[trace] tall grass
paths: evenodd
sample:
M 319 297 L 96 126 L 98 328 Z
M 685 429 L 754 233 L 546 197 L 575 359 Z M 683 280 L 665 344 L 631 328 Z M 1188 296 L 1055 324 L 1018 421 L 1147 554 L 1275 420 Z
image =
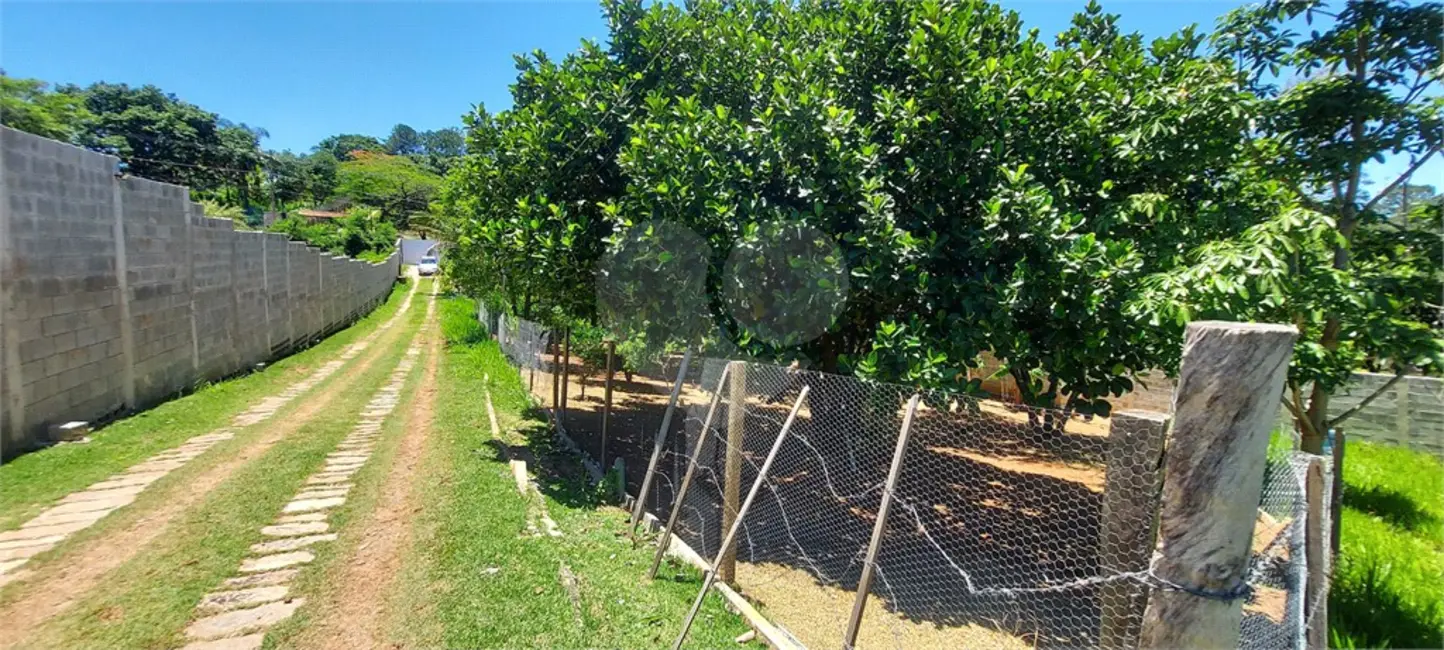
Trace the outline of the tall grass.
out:
M 1344 467 L 1344 486 L 1340 552 L 1337 558 L 1329 605 L 1331 644 L 1336 647 L 1444 647 L 1444 464 L 1432 456 L 1393 446 L 1350 441 L 1347 446 Z

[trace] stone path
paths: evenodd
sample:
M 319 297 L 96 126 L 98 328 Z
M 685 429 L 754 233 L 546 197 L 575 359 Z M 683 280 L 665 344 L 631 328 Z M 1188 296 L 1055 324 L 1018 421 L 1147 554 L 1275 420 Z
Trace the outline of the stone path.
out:
M 357 425 L 327 458 L 324 467 L 306 479 L 300 491 L 284 507 L 275 521 L 259 530 L 265 540 L 250 546 L 251 556 L 242 560 L 237 576 L 226 580 L 217 591 L 205 595 L 195 609 L 199 616 L 184 631 L 191 643 L 183 650 L 253 650 L 261 646 L 266 630 L 291 616 L 306 600 L 290 596 L 289 585 L 299 572 L 299 567 L 315 559 L 309 547 L 337 539 L 328 522 L 329 511 L 344 504 L 352 486 L 351 477 L 368 462 L 387 416 L 394 411 L 407 378 L 415 366 L 422 347 L 415 337 L 386 383 L 364 407 Z M 429 299 L 425 321 L 429 325 L 433 317 L 435 302 Z
M 345 348 L 335 359 L 324 364 L 280 393 L 266 398 L 234 417 L 230 425 L 190 439 L 178 447 L 160 453 L 119 473 L 63 498 L 55 505 L 13 530 L 0 532 L 0 587 L 19 577 L 17 570 L 34 556 L 51 549 L 69 536 L 94 524 L 112 512 L 131 503 L 151 484 L 204 453 L 216 444 L 234 437 L 239 429 L 264 422 L 274 416 L 277 411 L 328 378 L 365 350 L 383 333 L 395 325 L 409 309 L 419 283 L 413 283 L 397 312 L 363 338 Z

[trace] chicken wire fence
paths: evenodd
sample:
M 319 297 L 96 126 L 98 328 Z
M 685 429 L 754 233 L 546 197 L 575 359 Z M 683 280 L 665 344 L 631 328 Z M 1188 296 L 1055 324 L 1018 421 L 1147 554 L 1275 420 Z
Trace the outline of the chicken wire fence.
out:
M 537 400 L 550 409 L 560 429 L 595 461 L 622 463 L 628 493 L 639 493 L 674 382 L 683 369 L 676 413 L 662 436 L 661 454 L 643 508 L 664 522 L 671 513 L 689 464 L 696 466 L 678 509 L 674 535 L 711 562 L 803 389 L 809 389 L 741 526 L 731 556 L 719 564 L 719 577 L 764 606 L 770 619 L 806 647 L 837 647 L 845 638 L 909 400 L 918 395 L 887 520 L 881 530 L 867 601 L 857 625 L 856 648 L 1136 646 L 1149 593 L 1161 589 L 1187 589 L 1154 576 L 1152 565 L 1166 420 L 1158 415 L 1124 413 L 1090 420 L 1066 413 L 760 363 L 695 358 L 685 366 L 677 356 L 614 380 L 610 413 L 605 413 L 605 370 L 558 362 L 561 346 L 550 349 L 548 333 L 533 323 L 502 317 L 491 329 Z M 1315 602 L 1306 603 L 1306 475 L 1311 456 L 1289 451 L 1270 455 L 1252 543 L 1239 647 L 1299 648 L 1328 588 L 1312 590 Z

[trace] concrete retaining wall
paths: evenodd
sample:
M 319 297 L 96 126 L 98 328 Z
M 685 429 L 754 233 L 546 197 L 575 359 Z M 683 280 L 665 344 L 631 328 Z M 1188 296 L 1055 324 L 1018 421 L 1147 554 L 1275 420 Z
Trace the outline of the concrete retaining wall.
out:
M 0 374 L 0 454 L 7 458 L 44 441 L 47 425 L 72 420 L 92 420 L 152 405 L 204 382 L 224 378 L 306 344 L 359 318 L 386 298 L 399 270 L 399 252 L 378 265 L 334 256 L 274 234 L 235 231 L 232 221 L 206 218 L 183 187 L 115 175 L 118 159 L 0 126 Z

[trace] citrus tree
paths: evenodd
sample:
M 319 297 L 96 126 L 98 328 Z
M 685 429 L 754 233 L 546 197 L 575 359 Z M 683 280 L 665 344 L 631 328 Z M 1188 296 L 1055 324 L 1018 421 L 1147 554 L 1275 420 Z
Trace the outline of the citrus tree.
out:
M 467 157 L 449 174 L 443 202 L 463 259 L 453 261 L 478 290 L 498 289 L 513 308 L 539 319 L 594 319 L 598 313 L 595 273 L 611 251 L 636 257 L 636 229 L 661 222 L 685 227 L 705 242 L 704 307 L 712 332 L 739 352 L 881 379 L 962 389 L 981 351 L 993 351 L 1029 402 L 1107 414 L 1109 397 L 1131 390 L 1136 374 L 1169 364 L 1178 346 L 1174 317 L 1152 301 L 1142 279 L 1186 272 L 1209 242 L 1232 241 L 1276 217 L 1288 203 L 1258 156 L 1249 125 L 1268 104 L 1236 74 L 1236 57 L 1191 28 L 1151 42 L 1119 30 L 1115 18 L 1093 3 L 1053 40 L 1024 29 L 1017 14 L 982 0 L 797 3 L 756 1 L 676 4 L 604 3 L 611 31 L 606 50 L 592 44 L 556 63 L 539 54 L 520 59 L 513 108 L 495 116 L 481 111 L 469 118 Z M 678 300 L 644 295 L 628 312 L 652 326 L 679 317 Z M 790 336 L 765 315 L 824 312 L 826 324 L 816 336 Z M 656 277 L 688 278 L 693 260 L 656 245 L 650 262 Z M 780 266 L 767 258 L 784 233 L 805 232 L 815 245 Z M 738 281 L 756 268 L 781 275 Z

